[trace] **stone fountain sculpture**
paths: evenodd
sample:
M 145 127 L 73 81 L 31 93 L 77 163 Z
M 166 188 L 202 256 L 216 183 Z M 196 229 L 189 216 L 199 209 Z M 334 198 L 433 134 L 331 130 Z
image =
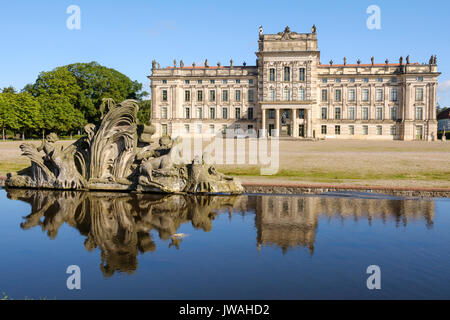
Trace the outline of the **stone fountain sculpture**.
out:
M 138 106 L 135 100 L 126 100 L 118 105 L 111 99 L 104 99 L 101 108 L 101 125 L 87 124 L 84 128 L 86 135 L 65 148 L 57 142 L 57 135 L 50 133 L 39 147 L 26 143 L 21 145 L 22 154 L 31 160 L 31 166 L 17 174 L 9 174 L 5 186 L 12 188 L 31 188 L 73 190 L 103 190 L 171 193 L 216 193 L 239 194 L 243 192 L 243 187 L 237 180 L 219 173 L 211 162 L 211 155 L 206 153 L 201 158 L 197 157 L 189 163 L 182 163 L 181 151 L 177 146 L 182 142 L 180 137 L 173 140 L 167 136 L 160 138 L 157 146 L 151 139 L 156 129 L 152 126 L 140 125 L 137 118 Z M 107 108 L 108 112 L 104 115 Z

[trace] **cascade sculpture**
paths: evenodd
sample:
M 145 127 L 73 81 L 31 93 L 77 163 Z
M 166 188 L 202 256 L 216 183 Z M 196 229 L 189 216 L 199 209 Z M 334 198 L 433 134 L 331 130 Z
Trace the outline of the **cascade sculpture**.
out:
M 151 140 L 156 128 L 138 123 L 137 115 L 139 107 L 135 100 L 126 100 L 118 104 L 111 99 L 104 99 L 100 108 L 102 121 L 100 125 L 87 124 L 84 128 L 86 135 L 67 147 L 58 144 L 56 134 L 50 133 L 39 147 L 24 142 L 21 146 L 22 154 L 31 160 L 31 166 L 17 174 L 9 174 L 5 186 L 15 188 L 35 188 L 69 190 L 104 190 L 173 193 L 218 193 L 239 194 L 243 192 L 243 187 L 237 180 L 219 173 L 211 162 L 211 155 L 206 153 L 201 157 L 196 157 L 189 163 L 182 163 L 182 151 L 177 147 L 182 141 L 180 137 L 173 140 L 167 136 L 160 137 L 158 146 Z M 107 108 L 108 112 L 104 115 Z

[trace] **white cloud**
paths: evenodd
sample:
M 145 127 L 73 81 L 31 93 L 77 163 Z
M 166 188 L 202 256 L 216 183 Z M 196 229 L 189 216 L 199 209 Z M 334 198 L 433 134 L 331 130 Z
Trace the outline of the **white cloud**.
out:
M 450 92 L 450 80 L 446 80 L 444 81 L 439 83 L 438 86 L 438 91 L 440 91 L 442 93 Z

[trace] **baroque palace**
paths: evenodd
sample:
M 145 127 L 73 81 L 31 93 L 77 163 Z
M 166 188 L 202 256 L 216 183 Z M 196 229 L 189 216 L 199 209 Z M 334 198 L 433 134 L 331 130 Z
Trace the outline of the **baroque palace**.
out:
M 211 67 L 207 61 L 201 66 L 185 66 L 182 60 L 178 66 L 176 59 L 173 66 L 162 68 L 156 61 L 152 61 L 151 88 L 152 110 L 151 116 L 157 136 L 168 135 L 174 136 L 191 135 L 221 135 L 230 130 L 240 135 L 279 136 L 316 139 L 325 138 L 405 140 L 434 140 L 437 136 L 436 106 L 437 102 L 437 79 L 439 75 L 436 56 L 432 56 L 427 64 L 411 63 L 408 55 L 405 60 L 401 57 L 398 63 L 391 63 L 387 60 L 379 65 L 372 56 L 370 64 L 362 64 L 359 59 L 356 64 L 348 64 L 345 57 L 342 64 L 321 64 L 316 27 L 312 26 L 311 33 L 298 34 L 288 28 L 276 34 L 265 34 L 260 26 L 256 66 L 241 65 L 235 66 L 232 59 L 229 66 L 216 65 Z

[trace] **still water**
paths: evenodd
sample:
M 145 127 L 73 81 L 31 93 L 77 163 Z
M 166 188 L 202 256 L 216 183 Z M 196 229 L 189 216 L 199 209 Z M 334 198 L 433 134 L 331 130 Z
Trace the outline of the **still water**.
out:
M 12 190 L 1 189 L 0 197 L 0 291 L 15 299 L 31 298 L 66 299 L 336 299 L 421 299 L 425 298 L 450 299 L 450 199 L 419 200 L 377 196 L 366 194 L 330 194 L 318 196 L 240 196 L 230 197 L 133 195 L 116 193 L 95 193 Z M 75 264 L 81 268 L 81 290 L 68 290 L 66 268 Z M 377 264 L 381 270 L 381 290 L 368 290 L 366 268 Z

